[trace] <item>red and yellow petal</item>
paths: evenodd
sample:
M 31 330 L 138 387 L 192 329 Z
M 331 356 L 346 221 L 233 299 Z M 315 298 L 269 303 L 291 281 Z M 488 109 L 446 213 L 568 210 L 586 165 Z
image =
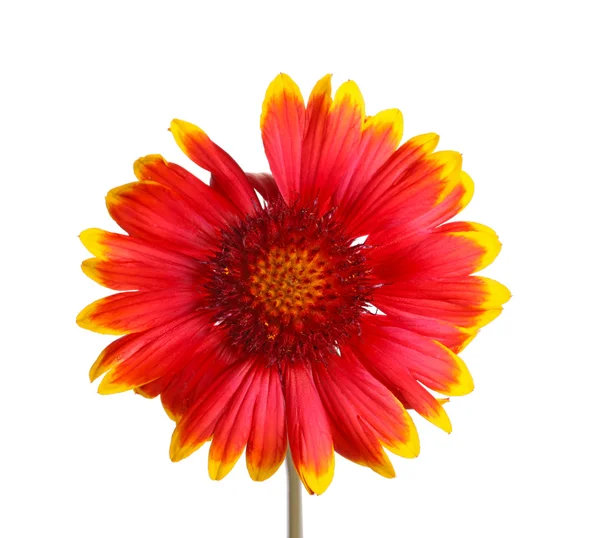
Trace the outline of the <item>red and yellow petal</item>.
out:
M 261 378 L 256 380 L 260 385 L 252 417 L 250 433 L 246 450 L 246 464 L 250 477 L 256 481 L 264 481 L 276 472 L 284 460 L 288 444 L 287 440 L 285 418 L 285 406 L 279 371 L 275 365 L 267 368 L 263 368 Z
M 365 107 L 362 95 L 358 87 L 354 81 L 347 81 L 340 86 L 336 92 L 327 117 L 324 140 L 320 150 L 319 165 L 316 173 L 315 186 L 320 210 L 323 214 L 328 206 L 329 200 L 337 188 L 355 168 L 358 161 L 358 154 L 365 118 Z
M 191 314 L 143 332 L 126 335 L 112 343 L 102 352 L 90 370 L 90 377 L 92 381 L 107 372 L 97 389 L 100 394 L 111 394 L 130 390 L 155 380 L 176 370 L 193 356 L 201 346 L 204 337 L 211 327 L 208 317 Z
M 195 259 L 169 249 L 161 248 L 136 238 L 106 231 L 96 228 L 90 228 L 80 233 L 80 239 L 88 251 L 101 260 L 113 260 L 123 263 L 140 262 L 157 265 L 166 265 L 174 267 L 176 271 L 195 270 L 198 264 Z
M 346 220 L 349 235 L 353 236 L 375 232 L 382 214 L 380 207 L 388 201 L 388 193 L 393 185 L 403 177 L 412 166 L 432 153 L 437 145 L 440 136 L 430 133 L 411 138 L 399 147 L 364 185 L 359 194 L 355 196 L 355 200 L 346 211 Z
M 290 204 L 296 201 L 300 193 L 300 185 L 302 154 L 302 145 L 305 121 L 305 110 L 303 97 L 296 83 L 287 75 L 281 73 L 269 84 L 264 100 L 260 124 L 265 151 L 274 178 L 285 201 Z
M 452 431 L 451 422 L 441 403 L 416 381 L 409 371 L 389 361 L 386 357 L 374 351 L 365 353 L 356 353 L 363 365 L 397 397 L 407 409 L 413 409 L 426 419 L 447 433 Z
M 393 298 L 374 293 L 372 304 L 386 314 L 387 319 L 390 323 L 416 334 L 439 342 L 455 352 L 460 352 L 469 344 L 476 335 L 478 327 L 462 327 L 445 320 L 427 316 L 425 311 L 420 311 L 417 307 L 412 311 L 403 310 Z
M 334 197 L 334 204 L 339 206 L 342 213 L 353 205 L 360 197 L 362 191 L 375 173 L 389 158 L 397 148 L 403 134 L 403 117 L 401 111 L 397 109 L 388 109 L 366 118 L 363 127 L 356 165 L 352 173 L 347 175 L 337 188 Z
M 405 315 L 419 315 L 435 321 L 450 323 L 455 326 L 470 329 L 477 329 L 486 325 L 498 316 L 502 310 L 502 305 L 510 299 L 510 292 L 505 286 L 491 279 L 477 276 L 467 276 L 463 277 L 443 277 L 436 279 L 414 279 L 400 281 L 374 290 L 373 303 L 387 313 L 394 314 L 401 312 Z
M 169 249 L 159 247 L 140 239 L 92 228 L 81 233 L 80 238 L 85 247 L 98 258 L 86 259 L 82 265 L 82 269 L 87 276 L 106 287 L 121 291 L 135 290 L 146 291 L 168 288 L 180 288 L 197 286 L 200 279 L 200 265 L 196 259 Z
M 224 370 L 217 376 L 212 378 L 211 382 L 196 401 L 183 415 L 177 423 L 171 440 L 170 455 L 172 461 L 179 461 L 187 457 L 201 447 L 204 443 L 212 438 L 220 418 L 227 412 L 238 392 L 244 394 L 250 386 L 252 377 L 251 373 L 253 362 L 249 361 L 239 361 Z
M 254 364 L 248 374 L 245 385 L 235 392 L 228 405 L 216 424 L 209 452 L 208 470 L 210 478 L 214 480 L 221 480 L 229 473 L 244 451 L 251 432 L 252 420 L 256 401 L 260 397 L 259 392 L 263 387 L 261 381 L 265 368 L 264 364 Z
M 193 355 L 186 361 L 179 365 L 178 369 L 171 374 L 168 386 L 161 390 L 161 402 L 166 412 L 171 419 L 177 422 L 186 412 L 202 395 L 215 378 L 219 376 L 224 370 L 242 358 L 238 352 L 229 345 L 221 329 L 213 326 L 205 336 L 201 344 Z
M 388 200 L 377 210 L 386 216 L 375 223 L 369 224 L 370 234 L 370 242 L 374 244 L 388 241 L 390 237 L 401 238 L 405 243 L 413 240 L 415 236 L 424 231 L 433 229 L 456 215 L 466 207 L 472 198 L 474 191 L 474 182 L 467 173 L 461 170 L 448 176 L 443 175 L 444 168 L 440 168 L 441 175 L 436 178 L 429 177 L 407 186 L 403 183 L 394 186 L 390 191 Z
M 151 399 L 155 398 L 165 391 L 168 386 L 171 383 L 173 376 L 172 372 L 171 374 L 167 374 L 160 378 L 145 384 L 138 386 L 133 389 L 135 393 L 140 395 L 146 398 Z
M 367 318 L 363 324 L 361 339 L 355 339 L 343 348 L 343 352 L 354 353 L 368 371 L 381 382 L 402 402 L 405 407 L 414 409 L 425 418 L 448 433 L 452 430 L 450 421 L 440 402 L 427 391 L 419 382 L 432 386 L 446 394 L 460 395 L 470 392 L 473 386 L 471 377 L 463 363 L 449 350 L 440 344 L 394 326 L 382 316 L 374 316 L 373 319 Z
M 285 365 L 283 373 L 283 380 L 286 414 L 286 420 L 288 427 L 288 438 L 293 462 L 299 477 L 310 494 L 322 494 L 330 484 L 333 478 L 334 468 L 334 453 L 333 440 L 328 418 L 313 380 L 310 364 L 303 361 L 296 361 Z
M 414 333 L 398 324 L 392 319 L 380 319 L 376 317 L 368 321 L 365 325 L 370 334 L 377 335 L 376 345 L 380 351 L 384 351 L 389 355 L 398 357 L 398 363 L 407 369 L 415 379 L 435 391 L 450 396 L 458 396 L 470 393 L 474 387 L 472 378 L 464 362 L 452 351 L 438 341 Z
M 171 123 L 170 129 L 178 145 L 187 156 L 199 166 L 212 174 L 214 185 L 218 192 L 226 197 L 232 205 L 240 211 L 242 215 L 253 214 L 259 206 L 256 196 L 243 171 L 232 157 L 210 139 L 205 132 L 195 125 L 175 118 Z
M 416 457 L 419 452 L 419 442 L 417 433 L 412 420 L 401 404 L 386 388 L 364 369 L 351 353 L 345 353 L 342 358 L 335 355 L 328 358 L 327 365 L 317 364 L 313 367 L 315 383 L 331 422 L 335 450 L 352 461 L 369 467 L 383 476 L 391 477 L 395 475 L 393 467 L 383 449 L 382 445 L 397 454 L 407 457 Z
M 310 94 L 307 106 L 304 138 L 302 148 L 302 167 L 300 197 L 301 207 L 311 207 L 317 198 L 316 180 L 319 167 L 322 146 L 324 141 L 328 115 L 332 104 L 331 89 L 331 75 L 329 74 L 318 81 Z
M 171 189 L 159 183 L 143 181 L 131 183 L 111 190 L 106 197 L 106 204 L 111 217 L 130 235 L 163 248 L 169 248 L 193 257 L 201 255 L 214 246 L 216 239 L 216 230 L 178 194 Z
M 128 292 L 120 293 L 98 300 L 84 308 L 77 317 L 77 322 L 80 327 L 99 333 L 118 335 L 140 332 L 168 323 L 179 317 L 192 313 L 202 306 L 203 297 L 199 291 L 170 289 L 144 292 Z
M 432 228 L 454 216 L 464 208 L 473 196 L 473 183 L 470 177 L 461 171 L 462 157 L 459 153 L 451 151 L 442 151 L 426 156 L 408 169 L 404 175 L 399 177 L 388 193 L 384 202 L 377 209 L 387 216 L 386 220 L 396 229 L 392 232 L 396 235 L 406 235 L 415 231 Z M 384 223 L 378 225 L 383 228 Z
M 407 241 L 400 238 L 398 242 L 371 250 L 368 254 L 373 266 L 375 274 L 384 282 L 395 282 L 417 278 L 461 277 L 481 270 L 489 265 L 499 253 L 501 244 L 497 236 L 490 228 L 475 223 L 457 222 L 440 226 L 430 233 L 421 233 Z
M 210 187 L 185 169 L 173 163 L 169 163 L 161 155 L 147 155 L 134 162 L 134 173 L 139 180 L 159 183 L 175 191 L 211 225 L 221 228 L 238 221 L 238 211 L 229 200 Z

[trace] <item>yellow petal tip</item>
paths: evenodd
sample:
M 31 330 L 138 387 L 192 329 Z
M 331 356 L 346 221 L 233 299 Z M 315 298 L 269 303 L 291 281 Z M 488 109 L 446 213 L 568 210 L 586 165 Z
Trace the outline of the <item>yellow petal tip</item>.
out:
M 333 102 L 331 106 L 335 108 L 348 105 L 352 108 L 355 108 L 359 110 L 364 122 L 365 114 L 365 105 L 363 96 L 357 84 L 353 80 L 349 80 L 340 85 L 335 94 Z
M 84 247 L 93 255 L 101 259 L 105 259 L 105 250 L 102 246 L 102 240 L 108 232 L 97 228 L 90 228 L 80 232 L 79 238 Z
M 279 107 L 285 98 L 300 103 L 304 106 L 304 99 L 298 86 L 291 77 L 284 73 L 279 73 L 271 82 L 267 88 L 264 99 L 262 109 L 260 121 L 260 128 L 262 130 L 269 115 L 274 107 Z
M 150 180 L 153 178 L 147 174 L 147 167 L 152 166 L 159 164 L 167 165 L 167 161 L 159 154 L 151 154 L 139 158 L 135 161 L 133 166 L 134 174 L 138 180 L 142 181 L 146 180 Z

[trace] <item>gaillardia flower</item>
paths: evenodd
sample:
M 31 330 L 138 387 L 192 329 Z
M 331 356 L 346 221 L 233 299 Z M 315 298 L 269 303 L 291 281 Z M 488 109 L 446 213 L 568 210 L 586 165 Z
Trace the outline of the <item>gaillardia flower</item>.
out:
M 268 87 L 261 115 L 261 131 L 272 174 L 248 174 L 197 126 L 174 119 L 170 129 L 178 145 L 191 160 L 212 175 L 208 186 L 183 168 L 154 154 L 138 159 L 133 168 L 138 180 L 108 192 L 107 210 L 127 235 L 89 228 L 80 237 L 94 257 L 83 262 L 83 270 L 94 281 L 120 292 L 95 302 L 78 314 L 78 325 L 97 332 L 123 336 L 108 345 L 91 368 L 92 381 L 104 374 L 98 390 L 102 395 L 131 390 L 150 398 L 160 395 L 165 410 L 176 423 L 170 450 L 171 459 L 178 462 L 210 440 L 209 473 L 214 480 L 224 478 L 245 450 L 248 471 L 254 480 L 265 480 L 279 468 L 289 447 L 298 474 L 309 493 L 323 493 L 333 479 L 334 451 L 389 478 L 395 472 L 384 449 L 409 459 L 419 454 L 419 439 L 408 408 L 449 433 L 452 427 L 442 403 L 428 389 L 449 397 L 471 393 L 474 381 L 458 354 L 482 327 L 497 316 L 510 295 L 506 287 L 490 279 L 471 275 L 493 262 L 501 247 L 491 228 L 470 222 L 448 221 L 466 206 L 474 192 L 471 178 L 461 168 L 461 155 L 453 151 L 436 151 L 437 134 L 418 135 L 399 146 L 403 129 L 401 111 L 392 108 L 366 117 L 363 99 L 355 82 L 343 82 L 332 99 L 329 74 L 316 84 L 306 106 L 296 83 L 282 73 Z

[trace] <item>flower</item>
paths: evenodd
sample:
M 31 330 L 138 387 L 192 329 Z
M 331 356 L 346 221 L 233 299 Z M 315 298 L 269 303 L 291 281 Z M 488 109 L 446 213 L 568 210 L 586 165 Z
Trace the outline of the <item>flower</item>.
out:
M 96 282 L 119 292 L 88 305 L 77 317 L 78 325 L 97 332 L 122 336 L 105 348 L 89 372 L 93 381 L 104 374 L 98 390 L 102 395 L 131 390 L 150 398 L 160 395 L 165 410 L 176 423 L 169 452 L 173 461 L 182 460 L 210 440 L 209 473 L 212 479 L 223 479 L 245 450 L 248 472 L 254 480 L 266 480 L 280 467 L 289 446 L 297 472 L 309 493 L 322 494 L 333 479 L 334 451 L 389 478 L 395 473 L 385 450 L 409 458 L 419 455 L 419 439 L 408 408 L 449 433 L 452 427 L 442 403 L 426 389 L 448 396 L 465 395 L 473 390 L 472 376 L 458 354 L 481 328 L 497 316 L 511 295 L 501 283 L 473 274 L 492 262 L 501 248 L 495 232 L 479 223 L 447 222 L 466 206 L 474 192 L 472 180 L 461 168 L 461 154 L 451 151 L 436 151 L 437 134 L 418 135 L 399 146 L 404 124 L 399 110 L 391 109 L 366 117 L 362 95 L 354 81 L 343 82 L 332 99 L 330 74 L 316 83 L 306 106 L 296 83 L 282 73 L 268 86 L 261 116 L 262 137 L 272 174 L 248 174 L 197 126 L 174 119 L 170 129 L 178 145 L 189 158 L 212 175 L 208 186 L 183 168 L 154 154 L 141 158 L 133 165 L 137 181 L 111 190 L 106 198 L 109 214 L 128 235 L 90 229 L 81 233 L 81 240 L 94 257 L 83 262 L 83 271 Z

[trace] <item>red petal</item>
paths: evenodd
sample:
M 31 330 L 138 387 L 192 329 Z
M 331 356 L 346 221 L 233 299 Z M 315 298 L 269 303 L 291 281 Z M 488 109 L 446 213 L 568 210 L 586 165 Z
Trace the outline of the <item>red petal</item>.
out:
M 461 155 L 454 152 L 438 152 L 424 159 L 409 170 L 404 178 L 391 188 L 387 194 L 387 199 L 375 210 L 382 218 L 370 224 L 371 242 L 378 242 L 390 236 L 409 237 L 416 233 L 434 228 L 459 213 L 471 200 L 474 190 L 473 182 L 469 175 L 460 169 Z
M 193 312 L 202 306 L 202 296 L 199 291 L 189 290 L 176 290 L 171 289 L 147 292 L 128 292 L 120 293 L 98 300 L 83 309 L 77 317 L 77 323 L 82 327 L 97 332 L 107 334 L 126 334 L 144 331 L 170 322 L 177 318 Z
M 326 212 L 331 197 L 339 184 L 344 181 L 353 171 L 358 161 L 358 150 L 360 143 L 365 116 L 364 107 L 364 101 L 358 86 L 352 81 L 347 81 L 338 88 L 331 106 L 327 119 L 324 139 L 320 152 L 318 169 L 315 184 L 319 205 L 322 213 Z
M 425 315 L 421 315 L 418 311 L 414 312 L 407 312 L 395 306 L 396 303 L 384 299 L 380 300 L 378 295 L 377 300 L 373 299 L 373 304 L 387 315 L 387 320 L 394 325 L 418 335 L 423 336 L 431 340 L 436 340 L 455 352 L 461 351 L 477 335 L 477 330 L 462 328 L 441 319 L 432 318 Z
M 484 326 L 500 314 L 503 305 L 510 297 L 510 293 L 506 287 L 496 281 L 483 277 L 468 276 L 448 278 L 406 280 L 376 289 L 373 295 L 373 303 L 387 313 L 396 313 L 400 312 L 419 315 L 434 320 L 438 320 L 453 324 L 458 327 L 477 328 Z
M 424 384 L 431 389 L 446 395 L 457 396 L 470 393 L 473 389 L 473 380 L 464 362 L 451 351 L 439 342 L 416 334 L 397 325 L 394 320 L 386 318 L 382 319 L 370 318 L 366 325 L 368 331 L 377 336 L 377 342 L 373 344 L 378 350 L 395 359 L 399 364 L 407 369 L 416 380 Z
M 250 435 L 254 410 L 257 399 L 261 397 L 260 392 L 264 387 L 262 379 L 267 370 L 262 362 L 256 363 L 249 372 L 243 385 L 235 392 L 226 408 L 223 412 L 215 427 L 209 453 L 209 476 L 215 480 L 220 480 L 228 474 L 238 460 L 245 448 Z
M 331 91 L 331 75 L 329 74 L 317 82 L 310 95 L 307 106 L 306 115 L 306 126 L 302 150 L 302 165 L 300 201 L 300 207 L 312 207 L 318 195 L 316 185 L 320 159 L 324 142 L 328 115 L 332 104 Z
M 195 352 L 172 376 L 168 387 L 161 392 L 161 400 L 166 412 L 173 420 L 177 420 L 199 399 L 210 383 L 225 369 L 240 359 L 240 355 L 227 343 L 221 329 L 213 326 L 204 339 L 201 346 Z
M 251 361 L 243 360 L 237 362 L 221 372 L 218 376 L 212 378 L 211 382 L 196 401 L 184 414 L 179 421 L 173 434 L 170 451 L 171 459 L 175 461 L 179 461 L 194 452 L 213 436 L 218 421 L 227 411 L 238 392 L 245 393 L 250 385 L 252 377 L 250 372 L 253 365 Z
M 247 174 L 248 180 L 253 188 L 257 190 L 262 197 L 270 204 L 282 198 L 279 190 L 272 175 L 263 173 L 259 174 Z
M 160 183 L 175 191 L 212 226 L 222 228 L 237 221 L 238 210 L 223 196 L 182 167 L 168 162 L 159 155 L 149 155 L 137 160 L 134 164 L 134 173 L 139 180 Z
M 108 394 L 125 391 L 148 383 L 163 376 L 177 371 L 200 347 L 203 339 L 212 326 L 206 317 L 202 317 L 195 313 L 143 332 L 124 336 L 111 344 L 104 350 L 90 370 L 90 379 L 93 380 L 110 370 L 104 377 L 98 389 L 101 394 Z
M 260 379 L 260 386 L 252 418 L 252 422 L 246 452 L 246 462 L 249 474 L 253 480 L 262 481 L 273 475 L 284 461 L 287 445 L 287 441 L 285 421 L 285 407 L 279 371 L 276 366 L 263 369 Z
M 360 144 L 357 151 L 358 157 L 356 163 L 356 167 L 337 188 L 334 197 L 334 205 L 340 206 L 340 215 L 345 215 L 345 213 L 355 202 L 361 198 L 362 192 L 378 169 L 389 159 L 396 149 L 402 137 L 403 119 L 399 109 L 388 109 L 380 112 L 374 116 L 367 118 L 363 127 Z
M 197 260 L 180 253 L 153 245 L 139 239 L 95 229 L 88 229 L 81 233 L 80 238 L 85 247 L 98 258 L 83 261 L 82 269 L 90 278 L 107 287 L 121 291 L 134 290 L 144 291 L 168 288 L 181 288 L 197 286 L 201 279 L 200 266 Z
M 191 256 L 199 256 L 215 245 L 217 231 L 201 216 L 176 192 L 163 185 L 144 181 L 132 183 L 113 189 L 107 195 L 107 207 L 112 218 L 130 235 L 164 248 L 170 248 Z
M 176 119 L 171 122 L 170 129 L 177 143 L 184 153 L 195 163 L 212 174 L 215 188 L 221 194 L 225 196 L 242 215 L 253 214 L 255 209 L 259 207 L 258 200 L 243 171 L 230 155 L 217 145 L 198 127 L 190 123 Z
M 485 226 L 473 223 L 456 223 L 440 226 L 430 233 L 424 233 L 406 240 L 402 238 L 396 243 L 373 249 L 367 252 L 375 273 L 383 282 L 393 282 L 418 278 L 459 277 L 481 270 L 491 263 L 499 253 L 501 245 L 495 233 Z
M 326 413 L 313 381 L 310 364 L 303 361 L 297 361 L 285 365 L 283 373 L 286 414 L 286 420 L 288 427 L 288 436 L 292 458 L 296 469 L 301 480 L 310 494 L 321 494 L 327 489 L 333 477 L 334 464 L 333 440 Z
M 382 444 L 395 452 L 408 457 L 417 456 L 419 449 L 418 437 L 412 421 L 398 400 L 394 398 L 390 391 L 365 370 L 351 354 L 345 354 L 342 358 L 336 355 L 329 358 L 326 365 L 316 364 L 313 370 L 316 385 L 330 420 L 335 449 L 338 453 L 359 464 L 368 466 L 383 476 L 390 477 L 395 476 L 394 469 L 382 448 Z
M 384 213 L 380 210 L 381 206 L 390 201 L 389 191 L 394 183 L 399 182 L 404 175 L 409 171 L 410 167 L 431 153 L 436 147 L 439 137 L 433 133 L 415 137 L 409 140 L 397 149 L 392 155 L 369 180 L 349 208 L 344 209 L 345 218 L 348 228 L 348 233 L 352 236 L 362 235 L 366 233 L 371 233 L 375 231 Z
M 303 98 L 298 87 L 290 77 L 282 73 L 277 76 L 268 87 L 263 104 L 261 119 L 261 130 L 265 150 L 273 176 L 285 201 L 290 204 L 296 201 L 300 192 L 300 183 L 302 148 L 302 139 L 304 131 L 305 111 Z
M 426 378 L 421 372 L 414 374 L 411 370 L 417 363 L 426 368 L 429 360 L 432 370 L 427 372 L 432 376 L 426 380 L 439 380 L 439 385 L 450 389 L 455 381 L 455 386 L 465 388 L 470 377 L 466 378 L 460 367 L 464 365 L 449 358 L 445 361 L 441 358 L 444 353 L 446 357 L 456 357 L 448 350 L 443 350 L 441 345 L 423 338 L 419 339 L 413 334 L 389 327 L 383 315 L 365 319 L 362 325 L 362 335 L 361 340 L 356 339 L 342 349 L 342 355 L 347 352 L 354 353 L 368 371 L 389 388 L 405 407 L 414 409 L 424 417 L 445 431 L 450 432 L 451 428 L 448 416 L 438 401 L 417 382 L 418 377 Z M 435 368 L 440 364 L 444 367 L 436 374 Z M 440 346 L 433 350 L 434 345 Z

